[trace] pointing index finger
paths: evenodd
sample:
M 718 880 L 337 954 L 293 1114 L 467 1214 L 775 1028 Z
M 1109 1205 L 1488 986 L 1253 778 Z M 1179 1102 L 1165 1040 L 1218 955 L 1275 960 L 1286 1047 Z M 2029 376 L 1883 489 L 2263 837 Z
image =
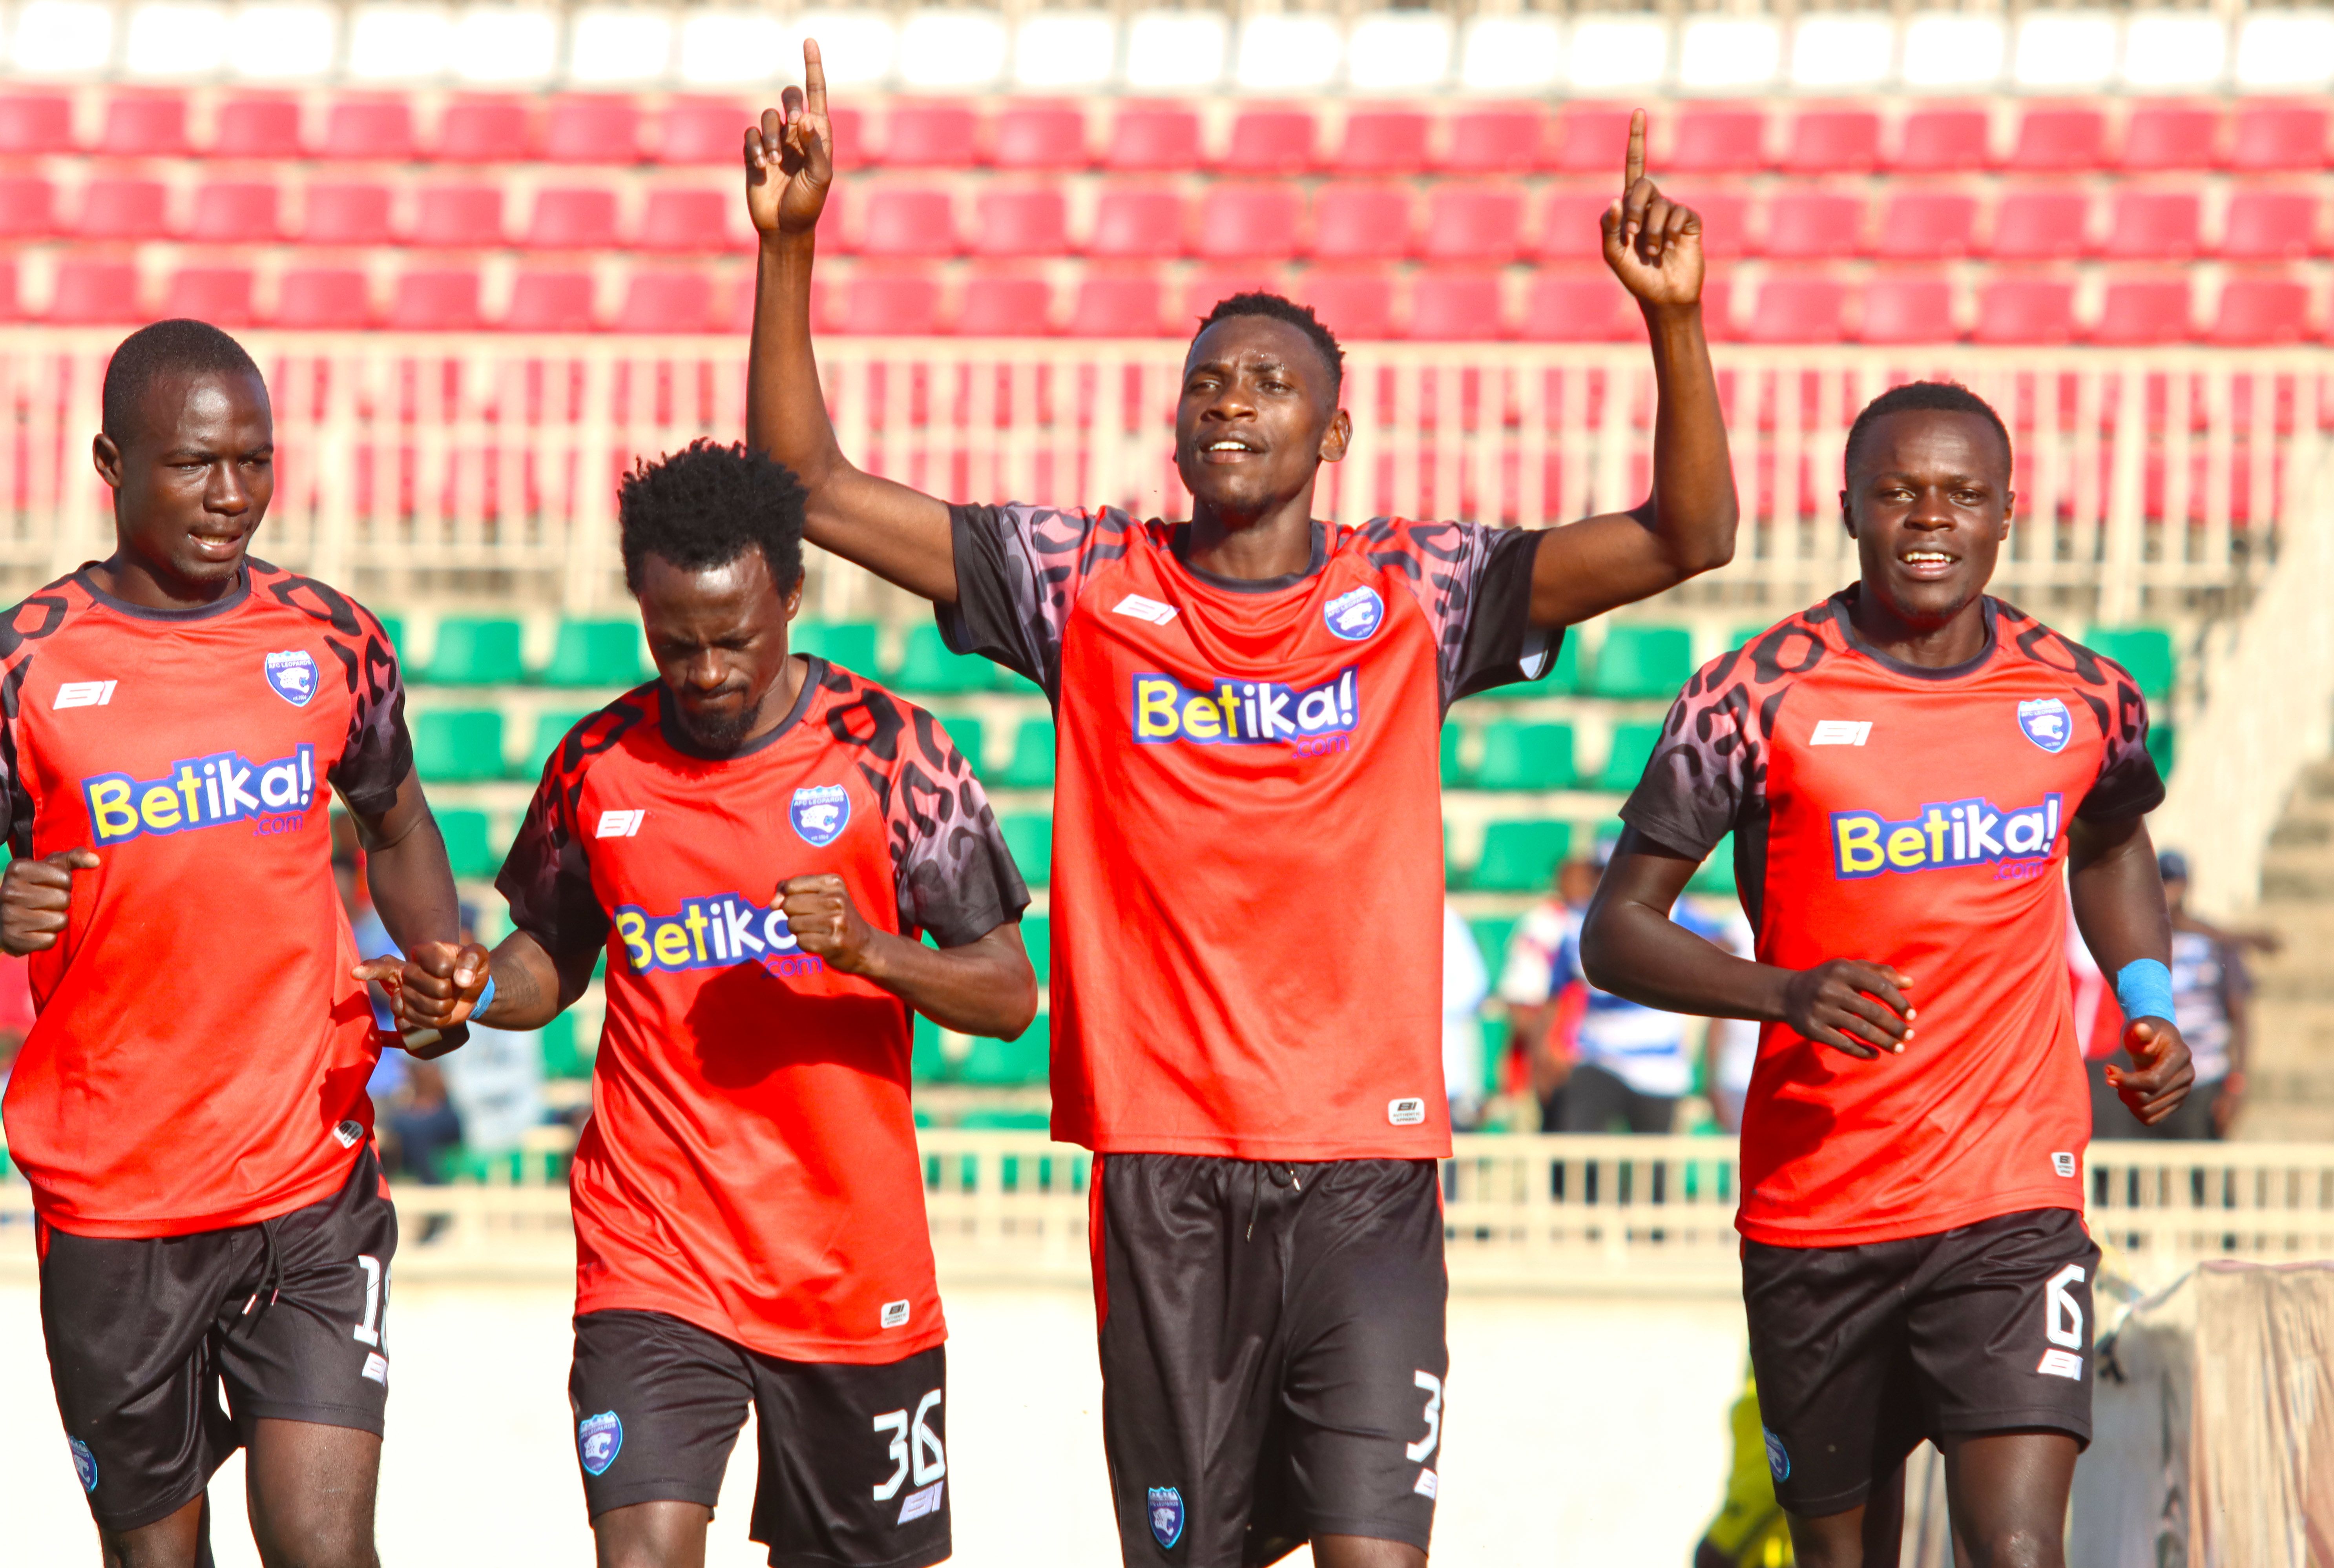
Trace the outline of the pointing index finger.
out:
M 1643 177 L 1644 166 L 1644 142 L 1646 118 L 1645 111 L 1640 109 L 1633 111 L 1625 166 L 1624 191 L 1625 195 Z
M 815 39 L 805 38 L 804 45 L 805 91 L 806 111 L 814 117 L 823 120 L 827 112 L 826 91 L 820 50 Z

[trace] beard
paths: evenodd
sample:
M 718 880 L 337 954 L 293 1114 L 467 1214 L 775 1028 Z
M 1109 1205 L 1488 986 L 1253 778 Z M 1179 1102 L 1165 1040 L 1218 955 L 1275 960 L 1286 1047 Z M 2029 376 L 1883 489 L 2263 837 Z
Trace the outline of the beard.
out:
M 758 713 L 757 704 L 742 704 L 729 712 L 714 715 L 693 710 L 689 705 L 676 700 L 669 703 L 667 707 L 681 731 L 695 746 L 709 754 L 721 755 L 737 751 L 745 742 Z

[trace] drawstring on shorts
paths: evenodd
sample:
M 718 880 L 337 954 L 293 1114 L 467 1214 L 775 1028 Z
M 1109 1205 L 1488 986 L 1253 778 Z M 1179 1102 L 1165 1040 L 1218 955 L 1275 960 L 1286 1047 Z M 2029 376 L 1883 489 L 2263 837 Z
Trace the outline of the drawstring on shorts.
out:
M 264 1258 L 262 1277 L 259 1284 L 246 1302 L 240 1315 L 246 1318 L 251 1316 L 256 1307 L 262 1307 L 261 1295 L 266 1295 L 265 1306 L 274 1306 L 279 1295 L 284 1269 L 279 1249 L 276 1219 L 269 1219 L 260 1223 Z

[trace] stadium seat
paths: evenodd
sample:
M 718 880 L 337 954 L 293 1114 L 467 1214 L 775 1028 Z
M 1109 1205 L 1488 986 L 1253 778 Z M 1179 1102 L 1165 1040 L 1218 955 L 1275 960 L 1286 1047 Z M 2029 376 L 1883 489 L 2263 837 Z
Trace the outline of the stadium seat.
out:
M 2110 260 L 2183 262 L 2194 259 L 2201 247 L 2201 202 L 2194 191 L 2136 190 L 2127 188 L 2117 192 L 2111 211 L 2108 234 L 2100 254 Z
M 1626 292 L 1609 275 L 1587 273 L 1569 274 L 1545 270 L 1535 273 L 1529 281 L 1517 335 L 1527 341 L 1625 341 L 1642 330 Z M 1564 647 L 1570 651 L 1573 643 L 1568 638 Z
M 1163 293 L 1159 280 L 1152 276 L 1089 274 L 1080 280 L 1065 331 L 1070 336 L 1085 338 L 1152 337 L 1159 334 L 1163 325 Z
M 1444 790 L 1471 787 L 1471 774 L 1461 763 L 1463 728 L 1456 720 L 1446 719 L 1440 729 L 1439 774 Z
M 55 190 L 49 180 L 29 176 L 0 176 L 0 238 L 28 239 L 47 237 L 56 231 Z
M 140 318 L 137 269 L 130 263 L 69 257 L 58 262 L 47 320 L 58 324 L 108 324 L 126 322 Z
M 622 167 L 639 161 L 640 113 L 631 100 L 605 95 L 589 95 L 554 100 L 547 111 L 540 156 L 545 162 L 566 162 Z
M 502 98 L 460 98 L 449 102 L 439 115 L 433 154 L 439 161 L 473 164 L 517 163 L 530 160 L 535 152 L 529 104 L 524 100 Z M 739 156 L 739 143 L 734 135 L 728 151 L 733 159 Z
M 2213 110 L 2177 104 L 2144 104 L 2135 108 L 2127 121 L 2117 165 L 2127 173 L 2174 170 L 2203 170 L 2215 166 L 2221 116 Z
M 1872 174 L 1879 166 L 1880 123 L 1878 115 L 1863 111 L 1811 111 L 1798 114 L 1792 119 L 1787 149 L 1778 167 L 1785 173 L 1818 177 Z
M 1588 690 L 1592 695 L 1616 699 L 1673 699 L 1694 670 L 1691 633 L 1685 627 L 1625 623 L 1611 626 L 1595 661 Z
M 966 168 L 975 164 L 979 126 L 974 111 L 964 106 L 895 100 L 887 118 L 883 160 L 888 167 L 912 168 Z
M 415 157 L 416 149 L 410 104 L 402 98 L 384 99 L 343 99 L 328 105 L 322 136 L 314 150 L 316 157 L 336 159 L 403 163 Z
M 1512 917 L 1482 917 L 1469 919 L 1466 923 L 1490 975 L 1496 977 L 1500 972 L 1509 942 L 1519 920 Z
M 616 196 L 612 190 L 603 188 L 547 187 L 537 189 L 523 244 L 528 248 L 543 250 L 604 250 L 616 248 Z
M 502 778 L 506 770 L 503 750 L 504 718 L 497 708 L 458 709 L 436 708 L 414 714 L 411 726 L 415 771 L 426 784 L 477 782 Z
M 1047 986 L 1050 976 L 1050 919 L 1046 915 L 1025 915 L 1020 923 L 1024 945 L 1042 993 Z
M 998 829 L 1026 882 L 1034 889 L 1049 883 L 1053 827 L 1050 813 L 1006 813 L 998 817 Z
M 1865 203 L 1859 195 L 1818 190 L 1786 190 L 1774 197 L 1768 205 L 1761 253 L 1769 257 L 1843 261 L 1861 254 L 1864 247 Z
M 1757 173 L 1764 167 L 1765 115 L 1757 110 L 1731 109 L 1718 110 L 1688 108 L 1675 118 L 1670 153 L 1657 166 L 1666 174 Z
M 849 278 L 833 299 L 833 312 L 826 329 L 852 335 L 924 336 L 940 331 L 940 293 L 938 276 L 923 271 L 860 271 Z
M 2155 702 L 2168 697 L 2174 688 L 2176 672 L 2175 649 L 2171 634 L 2165 628 L 2146 626 L 2117 628 L 2093 626 L 2084 634 L 2084 645 L 2122 666 L 2140 687 L 2143 696 Z
M 849 168 L 870 167 L 880 161 L 868 149 L 864 112 L 854 107 L 830 104 L 828 113 L 833 157 L 839 168 Z M 742 132 L 739 144 L 742 148 Z
M 1635 789 L 1660 740 L 1663 726 L 1658 722 L 1627 722 L 1613 726 L 1606 759 L 1596 784 L 1598 789 L 1624 794 Z
M 1055 785 L 1057 737 L 1051 719 L 1029 718 L 1022 720 L 1016 730 L 1011 753 L 1007 764 L 992 782 L 995 787 L 1006 789 L 1048 790 Z
M 942 1050 L 939 1025 L 923 1014 L 911 1012 L 911 1081 L 917 1084 L 943 1082 L 950 1076 L 953 1068 Z M 925 1126 L 924 1112 L 916 1112 L 918 1127 Z
M 870 678 L 877 669 L 878 628 L 874 622 L 863 620 L 831 622 L 797 620 L 790 630 L 790 650 L 818 658 Z
M 1722 260 L 1741 255 L 1748 249 L 1749 222 L 1749 198 L 1740 189 L 1689 188 L 1673 194 L 1700 213 L 1703 221 L 1703 252 L 1708 258 Z M 1601 260 L 1601 224 L 1591 224 L 1587 238 Z
M 502 187 L 493 185 L 464 184 L 423 186 L 416 193 L 415 218 L 409 239 L 415 245 L 453 248 L 499 248 L 505 242 Z
M 1329 172 L 1349 176 L 1413 176 L 1426 168 L 1430 120 L 1424 113 L 1401 110 L 1356 110 L 1347 115 L 1337 152 L 1327 163 Z
M 2173 724 L 2151 722 L 2146 743 L 2146 748 L 2156 765 L 2160 775 L 2167 780 L 2172 776 L 2177 758 L 2177 728 Z
M 213 158 L 275 161 L 296 160 L 304 156 L 300 132 L 301 111 L 296 100 L 254 96 L 228 99 L 218 105 L 214 117 L 212 139 L 207 151 Z
M 1602 265 L 1602 216 L 1615 198 L 1612 193 L 1604 190 L 1551 189 L 1543 201 L 1529 246 L 1533 256 L 1541 261 L 1593 263 Z M 1706 250 L 1713 240 L 1709 216 L 1705 213 L 1704 235 Z
M 1075 105 L 1054 103 L 1010 103 L 992 120 L 989 162 L 998 168 L 1069 172 L 1085 168 L 1092 161 L 1086 144 L 1086 122 L 1083 111 Z
M 82 204 L 72 232 L 82 238 L 109 240 L 154 240 L 168 235 L 168 189 L 159 180 L 101 177 L 90 179 L 83 188 Z
M 2087 201 L 2081 190 L 2073 188 L 2013 190 L 2004 195 L 1997 207 L 1987 254 L 1996 260 L 2047 260 L 2073 258 L 2086 250 Z
M 911 627 L 905 639 L 901 663 L 889 678 L 907 693 L 952 695 L 991 690 L 996 666 L 979 655 L 959 655 L 948 649 L 937 626 L 925 622 Z
M 958 715 L 938 716 L 940 726 L 952 745 L 974 773 L 985 784 L 988 781 L 986 727 L 982 720 L 976 717 Z
M 2075 332 L 2071 284 L 2059 280 L 1999 276 L 1985 282 L 1979 293 L 1976 324 L 1971 341 L 1985 344 L 2057 345 L 2070 342 Z
M 1516 260 L 1521 247 L 1524 200 L 1521 190 L 1512 186 L 1436 182 L 1429 190 L 1426 220 L 1419 252 L 1423 258 L 1434 265 L 1454 263 L 1504 265 Z
M 1553 153 L 1543 166 L 1557 173 L 1591 175 L 1615 180 L 1624 166 L 1631 117 L 1630 110 L 1608 105 L 1573 104 L 1566 109 L 1555 126 Z
M 2308 285 L 2285 279 L 2232 278 L 2224 284 L 2219 297 L 2215 320 L 2205 340 L 2214 345 L 2231 347 L 2284 346 L 2311 341 Z
M 976 1035 L 958 1069 L 958 1080 L 965 1084 L 995 1087 L 1036 1087 L 1047 1083 L 1049 1073 L 1050 1030 L 1043 1015 L 1034 1020 L 1018 1037 L 1008 1041 Z
M 1112 121 L 1101 164 L 1106 169 L 1125 172 L 1146 171 L 1186 172 L 1201 166 L 1201 124 L 1196 112 L 1171 106 L 1130 104 L 1118 110 Z
M 516 684 L 525 678 L 522 626 L 514 619 L 448 616 L 439 620 L 431 659 L 418 678 L 426 683 L 439 685 L 483 685 Z
M 280 279 L 274 323 L 279 327 L 325 330 L 362 329 L 371 324 L 370 290 L 364 273 L 352 268 L 301 267 L 287 269 Z
M 140 92 L 111 97 L 107 102 L 100 133 L 92 150 L 102 155 L 130 158 L 186 157 L 191 151 L 187 134 L 187 101 L 178 93 Z
M 1961 192 L 1906 190 L 1893 193 L 1888 198 L 1873 246 L 1874 255 L 1887 260 L 1943 261 L 1960 259 L 1972 253 L 1976 210 L 1975 198 Z
M 1539 168 L 1548 131 L 1548 115 L 1536 107 L 1464 110 L 1451 116 L 1448 124 L 1448 143 L 1437 165 L 1444 172 L 1466 174 L 1526 175 Z
M 636 686 L 647 678 L 648 671 L 641 626 L 629 617 L 595 620 L 563 620 L 557 628 L 552 655 L 540 678 L 545 685 L 557 687 Z
M 179 267 L 168 277 L 160 315 L 163 319 L 192 317 L 224 328 L 251 325 L 256 318 L 253 305 L 254 273 L 247 267 L 222 266 Z
M 1091 256 L 1154 259 L 1168 259 L 1182 254 L 1187 228 L 1186 210 L 1181 195 L 1170 188 L 1123 187 L 1104 188 L 1097 200 L 1094 228 L 1085 250 Z
M 396 278 L 383 325 L 391 331 L 474 332 L 485 326 L 480 311 L 480 277 L 476 271 L 464 268 L 417 268 Z
M 1410 253 L 1413 219 L 1412 202 L 1408 188 L 1394 184 L 1335 182 L 1323 186 L 1316 194 L 1310 254 L 1318 260 L 1397 260 Z
M 2104 167 L 2105 161 L 2105 119 L 2099 111 L 2092 109 L 2033 109 L 2021 114 L 2011 152 L 2001 166 L 2014 172 L 2083 172 Z
M 1237 293 L 1259 291 L 1286 292 L 1287 285 L 1278 270 L 1259 265 L 1204 267 L 1194 271 L 1184 281 L 1169 335 L 1181 335 L 1193 329 L 1219 303 Z
M 387 186 L 377 184 L 320 183 L 309 186 L 304 193 L 302 240 L 311 245 L 381 246 L 393 243 L 391 217 L 391 194 Z
M 632 247 L 641 251 L 671 254 L 719 254 L 740 248 L 729 227 L 734 198 L 725 192 L 690 188 L 651 188 L 648 194 Z
M 2238 172 L 2315 171 L 2327 167 L 2328 113 L 2325 108 L 2303 104 L 2260 104 L 2240 108 L 2236 113 L 2228 166 Z
M 1050 257 L 1069 255 L 1065 197 L 1058 186 L 1030 188 L 990 187 L 977 193 L 970 250 L 974 255 L 992 257 Z
M 1951 287 L 1946 280 L 1931 275 L 1882 275 L 1869 279 L 1864 291 L 1857 340 L 1870 344 L 1949 343 L 1959 336 L 1953 319 Z
M 1215 167 L 1223 173 L 1257 176 L 1289 176 L 1306 173 L 1313 168 L 1317 129 L 1312 114 L 1304 111 L 1279 109 L 1252 109 L 1240 111 L 1233 120 L 1226 149 Z
M 509 332 L 567 333 L 591 332 L 595 325 L 593 309 L 594 287 L 590 273 L 579 271 L 548 271 L 526 269 L 514 278 L 509 303 L 500 326 Z
M 2320 203 L 2315 193 L 2298 189 L 2239 189 L 2233 193 L 2224 216 L 2223 236 L 2217 254 L 2224 259 L 2242 261 L 2291 261 L 2305 258 L 2316 251 Z
M 1567 821 L 1491 821 L 1486 826 L 1481 853 L 1464 884 L 1481 891 L 1538 892 L 1546 890 L 1570 848 L 1572 826 Z
M 867 201 L 859 246 L 861 253 L 870 256 L 940 259 L 959 255 L 951 199 L 947 190 L 885 185 L 873 192 Z
M 1554 791 L 1568 789 L 1575 784 L 1574 732 L 1567 724 L 1494 721 L 1484 727 L 1481 759 L 1471 780 L 1472 788 L 1489 791 Z
M 1898 173 L 1968 173 L 1983 169 L 1990 161 L 1990 135 L 1986 113 L 1976 110 L 1927 110 L 1907 113 L 1901 128 L 1899 147 L 1890 167 Z
M 1046 336 L 1052 332 L 1052 289 L 1044 277 L 1004 274 L 979 274 L 967 278 L 954 328 L 959 335 L 1005 338 Z
M 1413 341 L 1491 341 L 1506 336 L 1505 312 L 1500 276 L 1495 273 L 1458 270 L 1440 270 L 1420 274 L 1413 281 L 1412 308 L 1406 335 Z
M 1738 891 L 1734 871 L 1732 835 L 1729 833 L 1723 836 L 1696 869 L 1688 881 L 1688 891 L 1713 897 L 1734 896 Z
M 555 1015 L 539 1033 L 544 1077 L 549 1080 L 588 1082 L 592 1076 L 595 1053 L 586 1053 L 579 1044 L 574 1015 L 572 1011 Z
M 282 237 L 279 188 L 269 181 L 210 181 L 195 189 L 191 215 L 184 237 L 191 241 L 213 244 L 272 244 Z
M 1847 290 L 1843 284 L 1832 277 L 1770 274 L 1760 285 L 1750 318 L 1742 333 L 1743 341 L 1769 343 L 1834 343 L 1843 341 Z
M 1393 278 L 1384 272 L 1356 268 L 1315 268 L 1297 286 L 1294 297 L 1307 304 L 1341 341 L 1384 341 L 1395 338 Z
M 2185 341 L 2194 335 L 2189 284 L 2185 281 L 2113 279 L 2105 287 L 2100 316 L 2088 335 L 2090 341 L 2107 346 L 2144 346 Z
M 650 138 L 653 160 L 667 166 L 733 166 L 740 159 L 743 133 L 757 118 L 753 110 L 741 102 L 699 100 L 676 100 L 667 103 Z
M 483 881 L 492 880 L 500 871 L 503 855 L 495 844 L 487 813 L 474 808 L 440 808 L 433 813 L 445 843 L 453 875 L 462 880 Z
M 72 100 L 59 93 L 12 93 L 0 97 L 0 154 L 28 156 L 68 154 L 74 151 Z
M 1227 182 L 1210 185 L 1202 196 L 1198 215 L 1194 251 L 1201 257 L 1216 260 L 1283 260 L 1298 254 L 1303 198 L 1294 185 Z

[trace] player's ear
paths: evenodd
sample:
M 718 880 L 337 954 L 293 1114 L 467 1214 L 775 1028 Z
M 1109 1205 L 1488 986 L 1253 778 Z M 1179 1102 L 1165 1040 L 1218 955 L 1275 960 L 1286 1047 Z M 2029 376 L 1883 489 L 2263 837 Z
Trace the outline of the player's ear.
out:
M 1839 493 L 1839 499 L 1844 530 L 1849 538 L 1857 537 L 1848 491 L 1844 487 Z
M 121 486 L 123 461 L 120 448 L 110 435 L 101 432 L 93 438 L 92 451 L 93 465 L 104 484 L 118 491 Z
M 1320 460 L 1326 462 L 1338 462 L 1345 454 L 1351 439 L 1351 421 L 1348 412 L 1342 407 L 1336 410 L 1324 434 L 1318 449 Z
M 2006 542 L 2011 528 L 2017 495 L 2014 491 L 2005 491 L 2002 514 L 1998 534 L 1998 539 Z
M 783 604 L 786 621 L 790 623 L 796 620 L 800 611 L 805 579 L 805 575 L 798 575 L 791 587 L 784 595 Z

